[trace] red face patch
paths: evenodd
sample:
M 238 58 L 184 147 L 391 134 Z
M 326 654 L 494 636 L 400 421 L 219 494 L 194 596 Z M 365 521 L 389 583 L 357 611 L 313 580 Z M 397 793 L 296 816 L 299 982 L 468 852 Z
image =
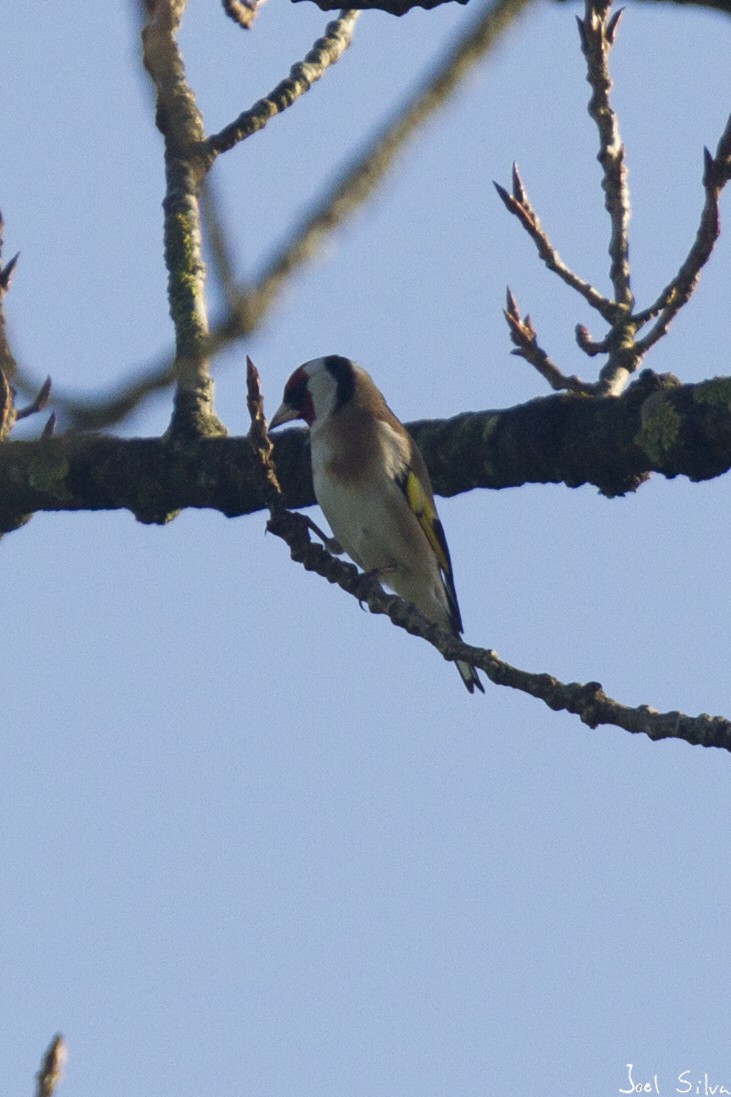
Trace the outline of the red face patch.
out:
M 284 396 L 285 403 L 297 411 L 299 415 L 310 426 L 315 418 L 314 408 L 311 394 L 308 389 L 308 374 L 300 367 L 291 376 L 285 385 Z

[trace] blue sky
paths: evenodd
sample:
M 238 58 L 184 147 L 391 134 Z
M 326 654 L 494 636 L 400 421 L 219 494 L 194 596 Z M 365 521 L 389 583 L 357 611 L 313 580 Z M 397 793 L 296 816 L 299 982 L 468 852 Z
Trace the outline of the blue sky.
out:
M 264 518 L 186 512 L 167 528 L 142 527 L 128 514 L 42 515 L 0 543 L 4 579 L 3 734 L 0 740 L 0 1089 L 28 1094 L 44 1047 L 59 1028 L 71 1048 L 62 1094 L 128 1097 L 238 1092 L 267 1097 L 481 1097 L 488 1094 L 610 1095 L 657 1073 L 661 1093 L 685 1092 L 677 1076 L 731 1086 L 728 1038 L 729 759 L 723 753 L 596 729 L 498 687 L 471 698 L 438 654 L 290 562 L 283 544 L 264 534 Z M 587 372 L 571 337 L 577 321 L 596 327 L 583 304 L 539 266 L 530 243 L 496 198 L 491 180 L 508 184 L 514 158 L 540 216 L 566 260 L 607 288 L 607 229 L 572 4 L 533 7 L 405 154 L 376 195 L 290 286 L 260 331 L 217 361 L 217 408 L 232 434 L 247 430 L 243 364 L 248 352 L 261 370 L 270 414 L 293 367 L 317 354 L 344 353 L 365 364 L 404 421 L 514 404 L 546 394 L 542 380 L 513 356 L 501 312 L 507 283 L 566 372 Z M 162 151 L 140 67 L 132 7 L 59 3 L 34 20 L 20 5 L 5 10 L 0 48 L 0 131 L 6 254 L 23 253 L 6 309 L 16 355 L 37 378 L 50 373 L 59 390 L 93 393 L 155 358 L 171 344 L 161 249 Z M 441 500 L 468 638 L 522 666 L 572 680 L 596 679 L 623 702 L 729 715 L 728 478 L 702 485 L 656 479 L 625 500 L 552 485 Z M 677 269 L 693 237 L 701 205 L 702 145 L 716 146 L 731 103 L 730 23 L 718 14 L 653 5 L 628 6 L 612 65 L 633 195 L 632 252 L 636 297 L 645 304 Z M 474 2 L 400 19 L 365 14 L 346 57 L 302 101 L 216 165 L 215 176 L 240 274 L 255 272 L 323 184 L 475 12 Z M 217 129 L 271 88 L 319 35 L 327 19 L 311 5 L 271 0 L 246 36 L 214 6 L 192 0 L 181 39 L 209 129 Z M 730 236 L 725 235 L 694 299 L 647 364 L 689 382 L 728 371 Z M 121 432 L 159 435 L 170 417 L 169 395 L 145 404 Z

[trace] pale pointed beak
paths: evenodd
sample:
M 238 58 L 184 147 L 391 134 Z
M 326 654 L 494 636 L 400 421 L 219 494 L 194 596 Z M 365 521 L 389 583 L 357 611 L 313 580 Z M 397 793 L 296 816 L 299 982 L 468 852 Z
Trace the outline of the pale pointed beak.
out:
M 300 414 L 298 410 L 287 403 L 283 402 L 274 415 L 269 424 L 269 431 L 287 422 L 300 418 Z

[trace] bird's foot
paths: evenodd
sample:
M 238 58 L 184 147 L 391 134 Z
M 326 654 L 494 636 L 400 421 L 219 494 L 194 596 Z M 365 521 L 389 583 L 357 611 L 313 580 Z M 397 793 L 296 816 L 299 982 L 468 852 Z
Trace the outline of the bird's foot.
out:
M 362 579 L 372 585 L 380 585 L 382 578 L 394 573 L 397 569 L 396 565 L 386 565 L 381 567 L 372 569 L 362 574 Z M 364 608 L 363 599 L 359 598 L 358 600 L 362 610 Z

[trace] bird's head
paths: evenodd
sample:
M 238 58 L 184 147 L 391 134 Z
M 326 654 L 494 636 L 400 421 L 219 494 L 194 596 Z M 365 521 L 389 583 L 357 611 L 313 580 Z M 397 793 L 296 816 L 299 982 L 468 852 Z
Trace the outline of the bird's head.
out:
M 331 355 L 308 361 L 296 369 L 285 385 L 283 401 L 269 424 L 271 429 L 293 420 L 302 419 L 311 427 L 316 423 L 320 425 L 335 412 L 353 398 L 356 382 L 356 371 L 360 369 L 348 358 Z

